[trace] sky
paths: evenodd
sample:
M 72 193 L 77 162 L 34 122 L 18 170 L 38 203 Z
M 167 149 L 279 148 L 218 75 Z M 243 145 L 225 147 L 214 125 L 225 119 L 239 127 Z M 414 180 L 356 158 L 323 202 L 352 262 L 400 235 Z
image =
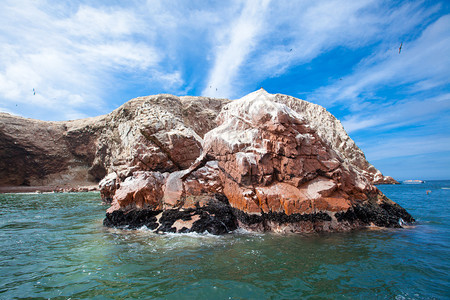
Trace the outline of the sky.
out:
M 341 121 L 348 134 L 365 153 L 368 160 L 385 174 L 398 179 L 450 179 L 450 1 L 325 0 L 321 1 L 254 0 L 240 1 L 153 1 L 116 1 L 2 0 L 0 4 L 0 111 L 31 118 L 56 121 L 90 117 L 108 113 L 132 98 L 163 93 L 237 99 L 262 87 L 270 93 L 286 94 L 324 106 Z

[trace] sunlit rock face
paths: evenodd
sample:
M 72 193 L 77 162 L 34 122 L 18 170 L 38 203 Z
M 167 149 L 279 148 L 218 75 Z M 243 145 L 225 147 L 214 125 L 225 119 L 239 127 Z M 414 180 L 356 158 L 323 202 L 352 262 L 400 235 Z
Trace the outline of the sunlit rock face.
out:
M 284 104 L 301 115 L 306 120 L 310 127 L 316 131 L 316 132 L 328 146 L 334 150 L 338 156 L 342 159 L 342 163 L 346 166 L 351 166 L 368 179 L 374 184 L 399 184 L 396 180 L 389 176 L 383 176 L 383 174 L 367 161 L 363 152 L 348 135 L 344 129 L 340 121 L 337 119 L 322 106 L 315 104 L 289 96 L 280 94 L 272 95 L 273 102 Z
M 228 100 L 217 99 L 202 97 L 178 97 L 171 95 L 164 94 L 152 96 L 136 98 L 128 102 L 105 117 L 107 123 L 97 141 L 97 149 L 94 164 L 104 169 L 109 173 L 116 173 L 121 181 L 136 171 L 172 172 L 187 169 L 201 153 L 204 133 L 216 126 L 214 120 L 222 107 Z
M 274 96 L 260 90 L 230 104 L 224 107 L 217 119 L 220 125 L 205 135 L 204 151 L 216 159 L 223 172 L 224 192 L 232 206 L 249 213 L 281 212 L 289 215 L 297 213 L 312 213 L 325 210 L 333 211 L 347 209 L 352 205 L 349 201 L 350 195 L 356 200 L 366 200 L 368 195 L 377 192 L 367 179 L 356 172 L 345 167 L 340 158 L 333 149 L 329 148 L 302 116 L 286 106 L 273 101 Z
M 156 231 L 197 232 L 226 233 L 239 227 L 254 231 L 295 232 L 339 231 L 370 226 L 399 227 L 402 222 L 413 222 L 412 217 L 402 208 L 384 196 L 372 183 L 375 175 L 363 154 L 346 134 L 339 122 L 320 106 L 308 105 L 283 95 L 270 95 L 262 89 L 223 106 L 216 119 L 217 126 L 206 133 L 202 139 L 186 131 L 197 143 L 182 144 L 190 154 L 200 155 L 190 166 L 177 165 L 177 170 L 136 172 L 122 182 L 115 182 L 112 205 L 107 214 L 104 225 L 136 227 L 145 226 Z M 164 140 L 168 133 L 164 133 L 158 140 Z M 183 130 L 173 129 L 177 134 Z M 106 186 L 112 191 L 111 184 Z

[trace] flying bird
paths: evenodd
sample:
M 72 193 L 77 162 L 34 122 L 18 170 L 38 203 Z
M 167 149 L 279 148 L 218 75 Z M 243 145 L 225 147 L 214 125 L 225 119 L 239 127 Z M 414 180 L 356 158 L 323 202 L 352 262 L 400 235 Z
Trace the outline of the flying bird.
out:
M 33 88 L 33 95 L 35 95 L 35 92 L 36 94 L 35 88 Z
M 402 42 L 399 48 L 399 55 L 401 52 L 402 46 Z

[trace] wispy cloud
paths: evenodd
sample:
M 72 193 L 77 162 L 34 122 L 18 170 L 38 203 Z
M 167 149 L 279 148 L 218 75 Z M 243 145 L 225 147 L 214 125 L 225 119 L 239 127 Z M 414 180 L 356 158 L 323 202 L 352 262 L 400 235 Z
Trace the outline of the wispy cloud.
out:
M 397 47 L 383 51 L 378 48 L 378 52 L 370 57 L 365 59 L 357 66 L 355 71 L 332 85 L 320 88 L 309 97 L 327 106 L 337 103 L 342 104 L 355 102 L 364 99 L 370 101 L 370 97 L 365 96 L 386 87 L 394 87 L 409 84 L 411 85 L 404 91 L 422 91 L 449 84 L 450 80 L 450 46 L 450 15 L 446 15 L 427 27 L 417 40 L 403 42 L 401 54 Z
M 421 24 L 431 14 L 436 11 L 435 7 L 424 9 L 420 6 L 420 2 L 408 3 L 391 8 L 388 3 L 383 3 L 374 0 L 352 1 L 343 1 L 329 0 L 317 2 L 278 2 L 270 7 L 268 16 L 269 24 L 265 29 L 266 33 L 259 46 L 259 53 L 249 60 L 247 78 L 250 73 L 257 79 L 280 76 L 288 72 L 290 68 L 308 63 L 325 53 L 337 48 L 355 49 L 385 43 L 389 46 L 396 45 L 398 40 L 402 35 Z
M 64 119 L 68 110 L 78 111 L 80 115 L 97 114 L 112 108 L 104 100 L 121 87 L 135 86 L 139 93 L 159 92 L 186 93 L 236 98 L 253 89 L 264 79 L 288 74 L 291 67 L 308 63 L 337 47 L 356 49 L 370 45 L 386 46 L 406 32 L 420 25 L 435 11 L 437 6 L 423 8 L 420 2 L 405 3 L 395 7 L 374 0 L 348 1 L 329 0 L 318 2 L 292 1 L 287 2 L 251 1 L 235 1 L 203 5 L 195 2 L 148 1 L 144 5 L 134 2 L 111 5 L 94 4 L 90 2 L 78 4 L 50 1 L 3 1 L 0 13 L 1 34 L 0 63 L 0 105 L 16 110 L 10 105 L 32 103 L 35 109 L 29 105 L 16 112 L 42 117 L 34 114 L 38 107 L 48 110 L 47 119 Z M 390 61 L 384 56 L 373 55 L 360 63 L 360 71 L 346 77 L 341 83 L 317 89 L 310 98 L 324 104 L 351 96 L 355 97 L 369 86 L 382 82 L 387 71 L 373 72 L 364 77 L 353 79 L 371 66 L 385 60 L 386 71 Z M 409 88 L 428 90 L 437 84 L 439 78 L 424 77 Z M 440 85 L 445 84 L 447 79 L 442 76 Z M 411 45 L 405 42 L 405 54 Z M 33 87 L 39 92 L 35 96 L 31 92 Z
M 203 91 L 203 95 L 210 96 L 230 97 L 236 95 L 236 84 L 235 79 L 240 67 L 249 54 L 257 44 L 257 40 L 261 34 L 265 20 L 266 11 L 269 4 L 269 0 L 261 1 L 245 1 L 245 5 L 236 20 L 230 21 L 229 27 L 225 28 L 222 32 L 218 32 L 218 43 L 216 47 L 216 52 L 214 66 L 211 71 L 206 87 Z
M 435 121 L 444 116 L 447 111 L 450 115 L 450 93 L 433 97 L 418 99 L 409 99 L 390 104 L 372 104 L 366 105 L 364 109 L 360 112 L 351 114 L 344 118 L 342 122 L 347 132 L 352 133 L 364 129 L 374 128 L 379 131 L 407 126 L 414 124 L 417 126 L 425 123 L 431 120 Z
M 264 76 L 270 75 L 275 76 L 282 75 L 291 65 L 308 62 L 333 47 L 341 45 L 356 47 L 366 43 L 369 38 L 375 34 L 377 30 L 373 23 L 377 21 L 367 10 L 373 5 L 374 1 L 322 1 L 317 3 L 311 2 L 284 2 L 273 6 L 269 17 L 271 21 L 267 29 L 270 33 L 264 43 L 267 47 L 254 62 L 253 68 L 260 68 Z M 269 46 L 274 43 L 275 47 Z
M 98 8 L 82 5 L 74 8 L 62 7 L 59 14 L 52 9 L 52 3 L 31 1 L 6 1 L 0 10 L 1 28 L 0 42 L 2 46 L 0 50 L 0 104 L 18 113 L 48 119 L 63 119 L 93 115 L 88 111 L 93 111 L 97 114 L 106 112 L 107 106 L 104 99 L 116 73 L 141 72 L 157 67 L 162 58 L 163 54 L 143 39 L 136 39 L 134 35 L 139 34 L 147 28 L 132 10 L 118 7 Z M 159 77 L 159 81 L 164 81 L 165 77 Z M 173 78 L 167 79 L 173 82 Z M 35 114 L 38 110 L 40 115 Z

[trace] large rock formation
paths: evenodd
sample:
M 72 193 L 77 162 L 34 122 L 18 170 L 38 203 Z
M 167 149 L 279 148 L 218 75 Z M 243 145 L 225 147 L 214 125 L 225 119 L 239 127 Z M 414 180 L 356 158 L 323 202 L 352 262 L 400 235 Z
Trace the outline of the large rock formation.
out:
M 170 95 L 158 95 L 138 98 L 129 101 L 108 115 L 79 120 L 63 122 L 48 122 L 22 118 L 0 112 L 0 187 L 11 186 L 76 186 L 96 183 L 109 173 L 115 173 L 119 180 L 123 180 L 135 171 L 143 170 L 154 171 L 172 171 L 186 169 L 199 156 L 203 136 L 216 126 L 215 119 L 221 109 L 230 100 L 201 97 L 178 97 Z M 303 116 L 322 138 L 342 159 L 345 164 L 350 164 L 374 183 L 397 183 L 392 178 L 383 175 L 367 162 L 362 152 L 345 132 L 337 119 L 320 106 L 288 96 L 276 94 L 272 100 L 286 105 Z
M 294 232 L 337 231 L 369 226 L 400 227 L 403 222 L 413 222 L 412 217 L 402 208 L 387 198 L 372 184 L 374 171 L 365 169 L 360 160 L 365 159 L 363 154 L 350 153 L 356 147 L 337 120 L 323 110 L 323 116 L 314 116 L 313 110 L 322 111 L 318 106 L 308 107 L 309 114 L 303 115 L 301 105 L 296 105 L 293 98 L 269 94 L 262 89 L 224 106 L 217 118 L 218 126 L 205 134 L 201 147 L 201 155 L 189 168 L 175 172 L 138 171 L 119 184 L 114 176 L 101 182 L 105 195 L 112 195 L 112 205 L 108 210 L 104 224 L 108 226 L 126 226 L 130 228 L 145 226 L 156 231 L 199 232 L 224 233 L 239 227 L 256 231 Z M 337 132 L 329 132 L 322 126 L 328 126 Z
M 0 187 L 10 185 L 46 186 L 83 185 L 100 181 L 102 199 L 113 202 L 105 220 L 107 226 L 147 227 L 160 231 L 208 231 L 214 233 L 224 233 L 239 227 L 260 231 L 290 231 L 294 232 L 344 230 L 372 225 L 385 226 L 399 226 L 402 221 L 413 221 L 408 213 L 380 193 L 373 183 L 392 182 L 367 162 L 365 156 L 346 133 L 339 121 L 322 107 L 285 95 L 270 95 L 262 89 L 239 100 L 232 101 L 202 97 L 178 97 L 170 95 L 158 95 L 133 99 L 108 115 L 88 119 L 64 122 L 45 122 L 0 114 Z

